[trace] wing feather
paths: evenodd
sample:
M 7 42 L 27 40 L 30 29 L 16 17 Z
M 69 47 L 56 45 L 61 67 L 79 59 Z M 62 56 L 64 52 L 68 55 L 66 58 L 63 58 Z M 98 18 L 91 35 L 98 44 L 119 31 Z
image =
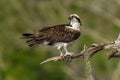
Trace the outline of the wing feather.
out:
M 39 30 L 36 36 L 37 39 L 38 37 L 38 39 L 42 37 L 43 38 L 44 36 L 44 40 L 45 40 L 52 43 L 57 42 L 70 42 L 77 39 L 80 35 L 80 32 L 78 31 L 73 30 L 69 28 L 64 27 L 67 26 L 71 26 L 67 24 L 62 24 L 64 25 L 58 25 L 51 27 L 49 27 Z

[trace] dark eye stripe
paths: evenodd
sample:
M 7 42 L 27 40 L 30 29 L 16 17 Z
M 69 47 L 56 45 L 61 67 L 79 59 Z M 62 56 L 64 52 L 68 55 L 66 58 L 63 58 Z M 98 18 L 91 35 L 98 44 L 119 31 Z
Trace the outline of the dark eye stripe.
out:
M 82 26 L 82 24 L 81 20 L 77 17 L 74 17 L 77 19 L 81 26 Z

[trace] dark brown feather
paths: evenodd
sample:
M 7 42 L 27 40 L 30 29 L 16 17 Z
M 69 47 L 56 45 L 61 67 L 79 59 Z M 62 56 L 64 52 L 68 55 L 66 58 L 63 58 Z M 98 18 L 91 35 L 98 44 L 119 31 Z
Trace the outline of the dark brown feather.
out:
M 60 42 L 70 42 L 76 40 L 80 35 L 80 31 L 77 31 L 76 29 L 76 31 L 72 29 L 64 27 L 67 26 L 72 26 L 68 24 L 61 24 L 63 25 L 58 25 L 51 27 L 46 27 L 38 31 L 37 33 L 33 34 L 26 33 L 22 35 L 27 39 L 26 44 L 27 42 L 29 46 L 32 47 L 36 46 L 36 45 L 40 44 L 45 41 L 48 41 L 50 43 L 47 45 L 52 45 L 53 43 Z
M 61 24 L 63 25 L 58 25 L 51 27 L 49 27 L 39 30 L 37 34 L 36 33 L 36 38 L 40 39 L 38 38 L 44 38 L 44 40 L 45 40 L 52 43 L 57 42 L 70 42 L 77 39 L 80 35 L 80 31 L 77 31 L 76 29 L 76 31 L 72 29 L 64 27 L 67 26 L 71 26 L 68 24 Z

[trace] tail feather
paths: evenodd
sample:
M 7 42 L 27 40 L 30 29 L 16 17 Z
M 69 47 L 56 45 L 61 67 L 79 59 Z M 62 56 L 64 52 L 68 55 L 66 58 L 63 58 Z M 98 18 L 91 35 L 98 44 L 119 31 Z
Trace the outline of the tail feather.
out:
M 38 44 L 34 41 L 28 43 L 29 47 L 32 47 L 33 48 L 37 46 Z
M 37 46 L 37 45 L 42 43 L 43 40 L 39 39 L 36 39 L 34 34 L 26 33 L 21 35 L 23 36 L 22 39 L 27 39 L 26 42 L 29 46 L 33 48 Z
M 21 34 L 26 38 L 34 38 L 35 37 L 34 34 L 26 33 L 25 34 Z
M 29 43 L 34 42 L 34 39 L 29 39 L 31 40 L 27 40 L 26 43 Z

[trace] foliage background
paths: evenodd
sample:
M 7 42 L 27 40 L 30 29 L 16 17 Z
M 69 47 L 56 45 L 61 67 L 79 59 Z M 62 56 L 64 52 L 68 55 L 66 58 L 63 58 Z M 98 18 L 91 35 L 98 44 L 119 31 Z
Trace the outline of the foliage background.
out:
M 76 43 L 69 48 L 70 51 L 79 52 L 82 50 L 84 43 L 88 46 L 93 43 L 100 43 L 114 41 L 112 40 L 116 39 L 120 31 L 120 0 L 108 0 L 110 1 L 104 0 L 0 0 L 0 80 L 54 80 L 86 80 L 86 76 L 85 63 L 84 59 L 77 59 L 70 63 L 62 62 L 51 62 L 40 66 L 40 62 L 47 58 L 57 55 L 59 55 L 57 50 L 51 47 L 46 46 L 37 48 L 38 49 L 31 49 L 25 44 L 23 40 L 20 39 L 22 33 L 26 32 L 30 32 L 33 33 L 42 27 L 56 25 L 54 24 L 68 23 L 67 19 L 70 14 L 74 13 L 78 14 L 81 18 L 83 26 L 81 27 L 82 33 L 81 38 L 78 39 Z M 95 79 L 96 80 L 119 80 L 120 78 L 120 64 L 119 59 L 113 59 L 108 61 L 106 57 L 107 53 L 111 52 L 109 50 L 107 51 L 103 51 L 96 55 L 91 59 L 91 63 L 93 70 L 93 75 Z

